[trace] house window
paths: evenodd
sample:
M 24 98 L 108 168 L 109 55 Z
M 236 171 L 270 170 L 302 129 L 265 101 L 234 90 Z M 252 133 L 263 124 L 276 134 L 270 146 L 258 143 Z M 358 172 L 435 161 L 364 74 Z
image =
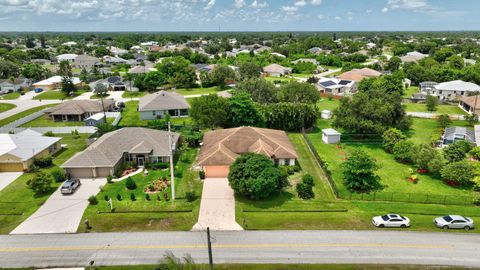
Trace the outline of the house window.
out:
M 464 95 L 464 91 L 463 92 L 462 90 L 461 95 Z
M 152 111 L 152 115 L 155 116 L 156 115 L 156 111 Z

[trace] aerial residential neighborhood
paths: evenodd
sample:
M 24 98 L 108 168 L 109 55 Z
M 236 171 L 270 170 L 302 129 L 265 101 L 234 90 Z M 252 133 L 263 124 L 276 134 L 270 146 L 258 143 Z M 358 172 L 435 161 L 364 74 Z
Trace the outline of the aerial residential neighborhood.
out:
M 0 269 L 335 269 L 480 269 L 480 117 L 480 59 L 479 4 L 474 1 L 418 0 L 338 1 L 292 0 L 112 1 L 0 1 Z

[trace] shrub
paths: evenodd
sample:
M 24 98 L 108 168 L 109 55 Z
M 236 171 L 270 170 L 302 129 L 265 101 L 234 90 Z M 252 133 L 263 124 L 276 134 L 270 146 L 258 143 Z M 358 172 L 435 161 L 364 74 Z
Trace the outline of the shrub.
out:
M 89 197 L 88 200 L 89 204 L 92 205 L 96 205 L 98 204 L 98 200 L 97 200 L 96 196 L 93 195 Z
M 185 193 L 185 197 L 188 202 L 192 202 L 195 201 L 196 197 L 196 196 L 195 192 L 191 191 Z
M 398 161 L 406 163 L 410 163 L 412 162 L 414 153 L 413 154 L 414 145 L 412 142 L 408 141 L 398 141 L 393 148 L 393 152 L 394 158 Z
M 110 197 L 106 194 L 104 197 L 105 202 L 106 201 L 109 201 L 110 199 Z
M 137 186 L 134 180 L 130 177 L 128 177 L 125 184 L 126 184 L 126 188 L 130 190 L 133 190 L 137 188 Z
M 146 163 L 145 166 L 147 169 L 154 170 L 158 170 L 167 169 L 169 167 L 169 163 L 167 162 L 159 162 L 155 163 Z
M 199 170 L 199 175 L 200 179 L 204 180 L 205 178 L 205 171 L 201 170 L 200 172 Z
M 130 196 L 131 201 L 136 201 L 136 197 L 134 193 L 131 193 Z
M 35 158 L 34 160 L 34 164 L 39 167 L 41 168 L 45 168 L 49 167 L 53 164 L 53 160 L 52 157 L 41 157 L 39 158 Z
M 305 200 L 308 200 L 314 198 L 314 196 L 313 187 L 310 185 L 304 182 L 301 182 L 296 184 L 296 190 L 298 194 L 299 197 Z
M 231 166 L 228 178 L 230 185 L 235 192 L 239 194 L 255 200 L 267 198 L 276 192 L 280 191 L 288 185 L 287 175 L 273 164 L 272 160 L 262 155 L 253 153 L 246 153 L 239 156 Z
M 302 182 L 313 187 L 314 185 L 314 180 L 312 176 L 308 174 L 304 175 L 302 178 Z
M 32 189 L 36 196 L 41 195 L 48 193 L 51 190 L 52 186 L 51 185 L 53 181 L 51 176 L 45 173 L 41 172 L 39 173 L 38 173 L 31 179 L 27 182 L 27 185 Z
M 445 148 L 444 149 L 444 155 L 447 160 L 451 162 L 456 162 L 464 159 L 465 158 L 467 153 L 473 148 L 472 144 L 466 141 L 457 141 Z
M 60 169 L 56 169 L 51 172 L 51 174 L 55 182 L 62 182 L 66 180 L 66 177 L 64 171 Z
M 463 186 L 470 185 L 474 177 L 474 168 L 469 162 L 465 161 L 457 161 L 459 162 L 454 162 L 446 165 L 441 171 L 441 176 L 444 181 L 453 181 Z
M 475 147 L 471 150 L 470 150 L 469 154 L 474 158 L 478 160 L 480 160 L 480 147 L 476 146 L 478 147 Z
M 122 196 L 119 194 L 118 193 L 116 197 L 118 201 L 121 201 L 122 200 Z
M 40 169 L 37 165 L 33 164 L 31 164 L 28 170 L 30 173 L 34 173 L 39 171 Z
M 146 193 L 145 198 L 147 201 L 150 201 L 151 199 L 148 193 Z
M 452 122 L 448 114 L 444 114 L 439 116 L 438 116 L 437 120 L 439 125 L 441 128 L 445 128 L 449 126 Z
M 365 152 L 362 150 L 356 150 L 352 152 L 352 153 L 342 165 L 343 169 L 343 175 L 345 186 L 351 191 L 361 191 L 359 192 L 369 191 L 377 189 L 381 187 L 378 176 L 374 173 L 379 167 L 377 164 L 376 160 L 371 157 Z
M 113 176 L 112 175 L 108 175 L 107 178 L 107 183 L 113 183 Z
M 45 135 L 43 136 L 50 137 L 55 137 L 55 135 L 52 131 L 48 131 L 42 135 Z
M 161 201 L 161 198 L 160 193 L 159 195 L 158 193 L 156 197 L 157 201 Z
M 281 167 L 286 174 L 291 175 L 295 174 L 296 171 L 294 166 L 281 166 Z
M 169 197 L 168 193 L 165 193 L 163 194 L 165 201 L 169 201 Z
M 397 143 L 406 139 L 406 136 L 399 130 L 395 128 L 390 128 L 384 132 L 382 136 L 383 140 L 383 146 L 385 150 L 389 153 L 392 153 L 394 147 Z

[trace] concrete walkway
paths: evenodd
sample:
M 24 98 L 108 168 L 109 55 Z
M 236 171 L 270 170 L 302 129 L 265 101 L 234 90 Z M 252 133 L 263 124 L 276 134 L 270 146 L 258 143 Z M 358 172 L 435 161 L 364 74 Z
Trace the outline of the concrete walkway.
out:
M 196 231 L 202 231 L 209 227 L 213 231 L 238 231 L 244 229 L 235 221 L 235 202 L 234 193 L 230 186 L 226 178 L 208 178 L 204 180 L 199 217 L 198 221 L 191 230 Z
M 96 195 L 99 191 L 101 186 L 106 184 L 106 179 L 102 178 L 96 179 L 81 179 L 81 185 L 73 195 L 62 195 L 60 192 L 60 188 L 56 190 L 44 204 L 32 215 L 11 232 L 10 234 L 34 234 L 57 233 L 75 233 L 80 223 L 84 212 L 88 205 L 87 199 L 92 195 Z
M 22 172 L 4 172 L 0 173 L 0 191 L 2 190 L 16 179 L 22 175 L 24 173 Z

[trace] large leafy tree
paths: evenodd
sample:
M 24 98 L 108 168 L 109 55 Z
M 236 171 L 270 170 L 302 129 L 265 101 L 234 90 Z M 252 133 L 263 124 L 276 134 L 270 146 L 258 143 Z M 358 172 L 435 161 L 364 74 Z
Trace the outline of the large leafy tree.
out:
M 58 74 L 62 77 L 61 88 L 63 92 L 70 93 L 74 91 L 75 91 L 75 86 L 73 83 L 73 79 L 72 67 L 71 67 L 69 62 L 67 61 L 61 61 L 59 65 L 59 69 Z
M 255 200 L 269 197 L 276 192 L 278 192 L 288 185 L 287 175 L 280 169 L 276 167 L 271 159 L 263 155 L 252 153 L 247 153 L 239 156 L 231 166 L 228 178 L 231 187 L 236 193 Z
M 243 62 L 239 64 L 239 71 L 240 79 L 244 80 L 245 79 L 257 78 L 260 77 L 261 73 L 261 67 L 259 66 L 254 62 L 253 62 L 247 61 L 249 62 Z
M 318 110 L 316 106 L 310 104 L 298 103 L 274 103 L 261 106 L 261 111 L 265 122 L 265 126 L 269 128 L 290 131 L 300 131 L 303 129 L 308 129 L 314 127 L 316 123 L 318 115 Z
M 235 71 L 231 68 L 227 66 L 219 66 L 215 67 L 209 75 L 211 79 L 211 83 L 212 82 L 221 88 L 225 88 L 228 82 L 231 81 L 235 80 Z
M 260 103 L 273 103 L 277 102 L 277 88 L 271 83 L 261 78 L 252 78 L 237 83 L 236 87 L 238 91 L 242 92 L 246 92 L 250 94 L 253 101 Z
M 224 98 L 212 94 L 192 99 L 190 113 L 190 115 L 196 124 L 202 127 L 212 128 L 221 127 L 227 127 L 229 119 L 229 110 L 228 101 Z
M 382 90 L 373 89 L 368 91 L 360 91 L 351 98 L 345 98 L 341 99 L 340 106 L 334 110 L 334 115 L 333 126 L 337 128 L 342 128 L 347 132 L 353 134 L 381 134 L 389 128 L 396 128 L 402 130 L 407 130 L 411 124 L 411 120 L 406 114 L 404 108 L 401 103 L 402 99 L 401 95 L 397 92 L 388 93 Z
M 229 112 L 230 118 L 230 124 L 232 127 L 247 126 L 263 126 L 263 120 L 261 115 L 257 109 L 249 94 L 244 92 L 238 92 L 233 95 L 228 101 Z
M 160 63 L 156 65 L 156 68 L 160 74 L 164 75 L 168 83 L 176 87 L 183 87 L 188 88 L 194 85 L 196 78 L 195 69 L 191 66 L 189 61 L 184 58 L 180 56 L 176 56 L 178 57 L 166 58 Z
M 452 163 L 445 166 L 441 171 L 441 175 L 443 180 L 448 181 L 453 181 L 458 183 L 463 186 L 471 184 L 474 177 L 474 167 L 467 161 L 460 161 Z
M 387 152 L 392 153 L 394 147 L 397 143 L 406 139 L 406 136 L 399 130 L 395 128 L 390 128 L 384 132 L 382 136 L 383 140 L 383 146 L 384 148 Z
M 398 161 L 405 163 L 410 163 L 413 161 L 414 149 L 414 144 L 411 142 L 406 140 L 402 140 L 395 144 L 393 148 L 393 152 L 394 158 Z
M 418 168 L 423 169 L 428 169 L 430 172 L 435 174 L 439 172 L 439 167 L 441 168 L 446 163 L 439 151 L 435 149 L 430 145 L 426 144 L 421 144 L 414 147 L 412 157 L 413 162 Z
M 303 103 L 316 104 L 320 98 L 320 94 L 317 88 L 310 84 L 306 83 L 294 82 L 286 84 L 281 87 L 278 93 L 278 97 L 281 102 Z
M 16 63 L 10 61 L 0 60 L 0 78 L 6 79 L 7 78 L 12 77 L 10 76 L 17 77 L 20 73 L 20 69 Z
M 38 196 L 45 194 L 51 190 L 52 188 L 52 184 L 53 180 L 52 176 L 43 172 L 40 172 L 36 174 L 35 173 L 34 177 L 27 182 L 28 186 L 32 189 L 35 195 Z
M 472 150 L 473 147 L 472 144 L 466 141 L 457 141 L 443 149 L 444 156 L 447 160 L 451 162 L 455 162 L 463 160 L 466 156 L 467 153 Z
M 351 191 L 360 192 L 371 191 L 380 188 L 379 177 L 375 175 L 375 171 L 379 169 L 376 160 L 371 157 L 365 152 L 362 150 L 354 150 L 347 159 L 342 165 L 343 169 L 343 173 L 344 183 L 347 188 Z
M 30 63 L 29 63 L 22 66 L 21 74 L 26 78 L 29 78 L 33 80 L 38 81 L 44 79 L 48 76 L 50 72 L 45 68 L 38 64 Z

